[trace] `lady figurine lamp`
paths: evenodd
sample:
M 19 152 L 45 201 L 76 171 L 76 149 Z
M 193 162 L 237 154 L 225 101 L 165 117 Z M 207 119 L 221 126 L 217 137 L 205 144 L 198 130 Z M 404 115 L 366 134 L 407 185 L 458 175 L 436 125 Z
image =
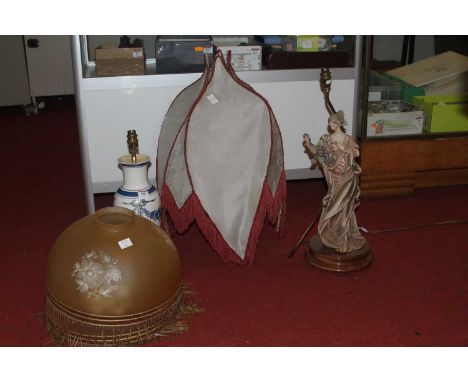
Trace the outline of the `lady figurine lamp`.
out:
M 358 270 L 370 265 L 372 258 L 368 241 L 361 235 L 356 221 L 355 210 L 359 204 L 359 177 L 361 170 L 356 160 L 359 155 L 359 147 L 345 131 L 346 124 L 343 111 L 336 112 L 328 97 L 331 84 L 331 73 L 322 70 L 321 79 L 321 87 L 325 97 L 327 108 L 330 114 L 328 121 L 328 133 L 322 135 L 316 145 L 312 143 L 308 134 L 303 135 L 303 145 L 312 162 L 312 166 L 320 165 L 327 183 L 327 192 L 322 201 L 322 208 L 318 228 L 318 232 L 309 242 L 309 246 L 306 252 L 306 257 L 311 264 L 324 270 L 344 272 Z

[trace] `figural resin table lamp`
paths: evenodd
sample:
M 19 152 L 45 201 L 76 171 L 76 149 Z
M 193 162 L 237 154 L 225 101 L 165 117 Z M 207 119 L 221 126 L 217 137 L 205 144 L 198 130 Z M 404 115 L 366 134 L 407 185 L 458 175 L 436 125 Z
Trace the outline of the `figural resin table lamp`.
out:
M 317 144 L 313 144 L 308 134 L 303 135 L 303 145 L 311 161 L 312 167 L 318 166 L 322 169 L 327 185 L 327 193 L 323 199 L 317 234 L 310 240 L 305 256 L 312 265 L 325 270 L 341 272 L 356 271 L 364 268 L 372 262 L 369 243 L 361 234 L 356 221 L 355 210 L 358 206 L 360 193 L 359 180 L 361 169 L 356 159 L 359 155 L 359 147 L 345 129 L 346 122 L 343 111 L 336 112 L 329 98 L 331 86 L 331 74 L 329 70 L 322 69 L 320 79 L 321 89 L 325 96 L 326 108 L 329 113 L 328 124 L 328 132 L 321 136 Z

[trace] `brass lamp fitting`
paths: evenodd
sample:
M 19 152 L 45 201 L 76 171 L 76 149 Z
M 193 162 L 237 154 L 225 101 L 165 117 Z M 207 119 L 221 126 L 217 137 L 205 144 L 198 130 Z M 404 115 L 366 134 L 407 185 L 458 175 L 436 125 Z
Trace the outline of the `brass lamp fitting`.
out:
M 330 71 L 329 68 L 322 68 L 320 74 L 320 86 L 321 90 L 324 94 L 325 99 L 327 107 L 331 113 L 335 113 L 335 110 L 329 98 L 329 94 L 331 90 L 332 76 Z
M 139 149 L 138 136 L 135 130 L 129 130 L 127 133 L 127 142 L 129 154 L 131 155 L 131 159 L 133 163 L 136 163 L 136 156 L 139 152 Z

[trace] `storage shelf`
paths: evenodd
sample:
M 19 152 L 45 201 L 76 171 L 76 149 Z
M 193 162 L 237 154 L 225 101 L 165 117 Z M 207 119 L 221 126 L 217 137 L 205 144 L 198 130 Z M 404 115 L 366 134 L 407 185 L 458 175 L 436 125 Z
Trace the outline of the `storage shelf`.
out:
M 98 89 L 119 89 L 135 87 L 141 88 L 150 87 L 179 86 L 188 86 L 200 77 L 203 73 L 158 74 L 149 74 L 154 72 L 150 69 L 146 69 L 148 74 L 142 75 L 121 76 L 107 77 L 97 77 L 95 74 L 95 69 L 94 65 L 89 65 L 86 70 L 83 80 L 83 88 L 87 90 Z M 320 69 L 301 69 L 287 70 L 282 70 L 240 71 L 236 73 L 240 79 L 249 83 L 293 82 L 308 81 L 318 81 L 320 77 Z M 341 80 L 354 79 L 355 73 L 355 68 L 337 68 L 331 69 L 334 80 Z

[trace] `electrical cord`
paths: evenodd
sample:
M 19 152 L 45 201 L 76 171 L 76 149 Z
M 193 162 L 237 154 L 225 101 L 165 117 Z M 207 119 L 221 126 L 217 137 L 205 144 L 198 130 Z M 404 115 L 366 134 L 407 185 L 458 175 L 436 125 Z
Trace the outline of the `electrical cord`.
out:
M 451 221 L 446 221 L 431 223 L 417 225 L 405 227 L 401 227 L 385 229 L 377 230 L 368 230 L 360 225 L 359 229 L 364 233 L 369 234 L 390 233 L 393 232 L 408 231 L 423 228 L 437 226 L 453 224 L 464 224 L 468 223 L 468 220 L 449 220 Z M 321 208 L 313 222 L 308 226 L 303 234 L 293 249 L 288 252 L 288 257 L 293 257 L 299 247 L 304 244 L 308 242 L 308 240 L 303 240 L 315 224 L 320 216 L 321 214 Z
M 320 209 L 313 222 L 310 224 L 309 225 L 304 232 L 297 243 L 296 243 L 295 247 L 288 252 L 288 256 L 289 258 L 293 257 L 299 247 L 303 244 L 307 242 L 308 241 L 304 241 L 304 239 L 309 232 L 316 223 L 318 220 L 321 214 L 322 209 Z
M 387 229 L 377 230 L 367 230 L 367 229 L 363 227 L 359 227 L 360 230 L 365 233 L 370 234 L 387 233 L 391 232 L 406 231 L 423 228 L 428 227 L 444 225 L 453 224 L 463 224 L 468 223 L 468 220 L 449 220 L 451 221 L 447 221 L 431 223 L 417 225 L 405 227 L 400 227 Z

